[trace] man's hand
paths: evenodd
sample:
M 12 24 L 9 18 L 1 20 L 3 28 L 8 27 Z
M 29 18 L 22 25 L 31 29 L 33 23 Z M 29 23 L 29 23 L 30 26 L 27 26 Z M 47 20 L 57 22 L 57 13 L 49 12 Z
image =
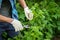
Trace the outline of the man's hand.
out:
M 23 26 L 22 26 L 21 22 L 15 19 L 10 18 L 0 15 L 0 21 L 3 22 L 7 22 L 12 24 L 15 29 L 15 31 L 18 31 L 23 30 Z
M 19 2 L 24 9 L 26 17 L 28 18 L 26 19 L 32 20 L 33 19 L 33 15 L 31 11 L 27 6 L 25 0 L 19 0 Z
M 27 19 L 32 20 L 33 19 L 33 15 L 31 10 L 27 7 L 25 8 L 24 9 L 25 14 L 27 18 Z
M 22 30 L 23 30 L 23 26 L 22 26 L 21 22 L 15 19 L 11 22 L 11 23 L 15 29 L 16 32 Z

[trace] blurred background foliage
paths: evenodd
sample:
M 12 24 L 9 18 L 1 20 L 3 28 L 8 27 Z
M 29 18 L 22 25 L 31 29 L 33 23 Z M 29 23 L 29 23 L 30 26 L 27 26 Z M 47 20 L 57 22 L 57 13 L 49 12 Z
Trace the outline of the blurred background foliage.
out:
M 57 35 L 60 35 L 60 0 L 25 0 L 28 6 L 32 11 L 34 15 L 33 21 L 32 19 L 31 21 L 27 20 L 27 18 L 25 16 L 24 11 L 20 4 L 19 4 L 17 0 L 16 2 L 16 7 L 18 11 L 19 19 L 22 23 L 24 25 L 29 25 L 30 28 L 28 29 L 25 28 L 24 30 L 20 32 L 18 36 L 14 37 L 14 39 L 8 38 L 8 40 L 53 40 L 54 37 L 57 37 Z M 57 40 L 58 40 L 58 39 L 57 38 Z M 60 39 L 59 38 L 59 40 L 60 40 Z

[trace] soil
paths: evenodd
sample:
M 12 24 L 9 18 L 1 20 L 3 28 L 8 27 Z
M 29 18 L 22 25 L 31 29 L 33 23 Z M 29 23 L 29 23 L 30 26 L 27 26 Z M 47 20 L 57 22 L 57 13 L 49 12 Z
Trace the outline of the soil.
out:
M 53 38 L 52 40 L 60 40 L 60 35 L 58 35 L 54 37 Z

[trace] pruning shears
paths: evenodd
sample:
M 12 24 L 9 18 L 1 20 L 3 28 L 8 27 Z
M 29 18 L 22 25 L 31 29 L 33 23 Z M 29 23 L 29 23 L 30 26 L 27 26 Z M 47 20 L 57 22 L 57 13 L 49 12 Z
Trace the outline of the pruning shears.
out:
M 29 25 L 23 25 L 24 28 L 30 28 Z

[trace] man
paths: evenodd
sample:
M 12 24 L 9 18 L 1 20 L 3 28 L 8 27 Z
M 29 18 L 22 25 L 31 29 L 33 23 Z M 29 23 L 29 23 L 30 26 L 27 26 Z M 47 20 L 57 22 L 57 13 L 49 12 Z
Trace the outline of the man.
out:
M 15 7 L 15 2 L 14 1 L 16 0 L 0 0 L 0 40 L 4 40 L 3 39 L 1 34 L 5 31 L 7 31 L 7 32 L 9 36 L 9 37 L 13 37 L 17 35 L 21 29 L 22 31 L 23 29 L 23 27 L 21 23 L 18 19 L 18 15 Z M 18 0 L 19 2 L 22 6 L 24 8 L 25 14 L 28 20 L 32 20 L 33 19 L 33 15 L 30 10 L 26 4 L 24 0 Z

